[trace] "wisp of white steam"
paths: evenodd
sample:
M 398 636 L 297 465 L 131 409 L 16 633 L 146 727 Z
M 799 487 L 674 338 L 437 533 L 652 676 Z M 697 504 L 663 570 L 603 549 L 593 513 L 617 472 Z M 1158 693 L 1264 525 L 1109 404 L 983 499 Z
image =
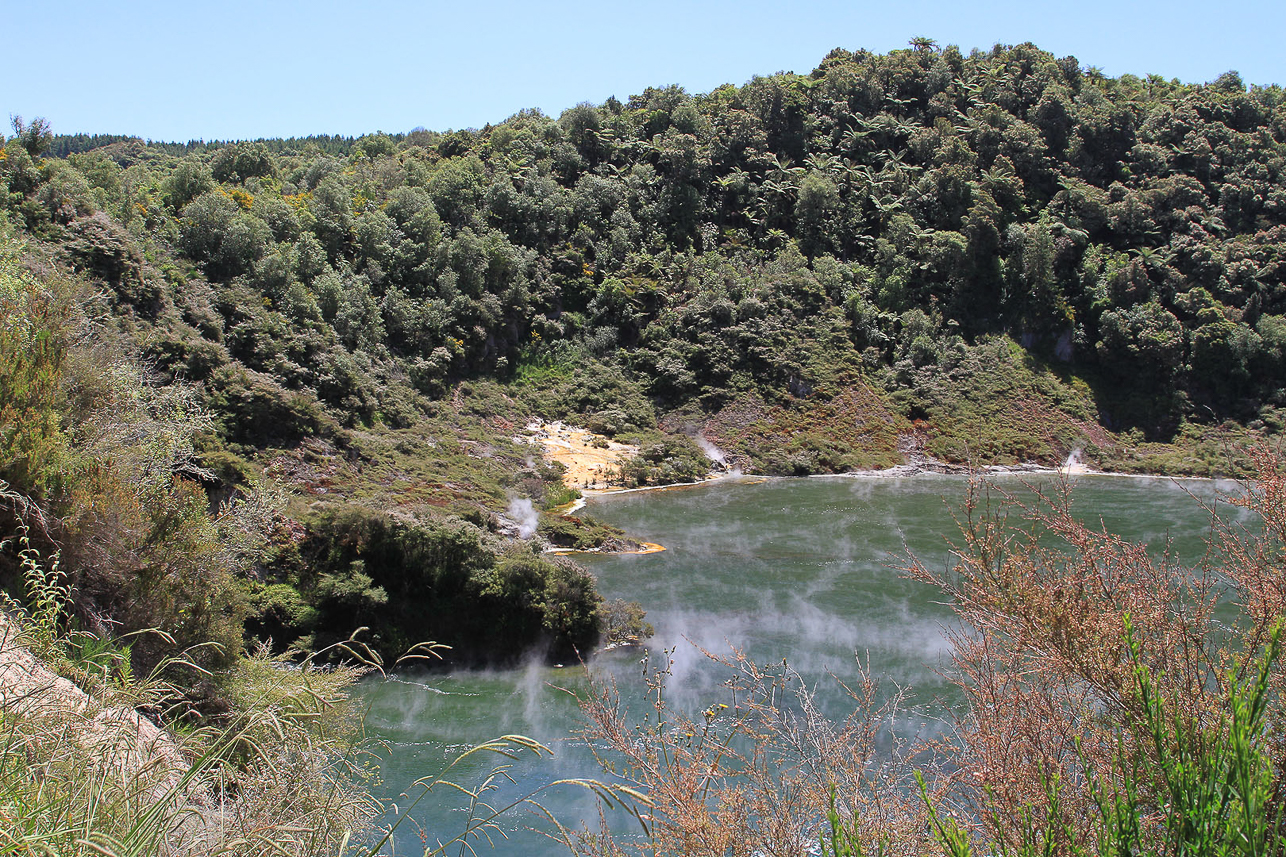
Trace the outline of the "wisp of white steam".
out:
M 509 517 L 517 524 L 519 538 L 530 539 L 536 532 L 538 525 L 538 515 L 531 500 L 523 498 L 515 498 L 510 501 L 507 512 Z

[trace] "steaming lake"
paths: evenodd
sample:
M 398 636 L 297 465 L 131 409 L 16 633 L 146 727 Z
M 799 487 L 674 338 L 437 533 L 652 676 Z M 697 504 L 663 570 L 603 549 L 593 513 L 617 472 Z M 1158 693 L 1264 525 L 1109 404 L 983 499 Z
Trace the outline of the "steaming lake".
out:
M 908 548 L 929 565 L 948 563 L 947 538 L 957 535 L 948 504 L 959 505 L 967 483 L 959 476 L 921 475 L 909 478 L 846 477 L 718 481 L 678 490 L 628 493 L 591 498 L 584 513 L 626 529 L 633 537 L 666 545 L 667 551 L 650 555 L 584 556 L 604 596 L 641 602 L 657 632 L 647 645 L 654 665 L 672 648 L 671 698 L 698 710 L 725 700 L 720 685 L 727 675 L 696 648 L 726 654 L 733 645 L 760 662 L 788 662 L 816 683 L 835 717 L 845 714 L 828 673 L 845 680 L 856 675 L 856 652 L 885 683 L 914 687 L 911 711 L 898 729 L 930 732 L 959 697 L 936 672 L 949 658 L 941 627 L 952 619 L 935 589 L 904 579 L 895 566 Z M 572 694 L 587 688 L 582 668 L 556 669 L 534 663 L 520 670 L 406 675 L 364 683 L 368 731 L 388 744 L 380 766 L 381 795 L 404 806 L 414 780 L 437 772 L 467 746 L 508 733 L 528 734 L 555 749 L 555 759 L 521 759 L 508 773 L 516 780 L 489 797 L 498 806 L 543 784 L 567 777 L 604 777 L 585 747 L 569 737 L 581 715 Z M 1103 521 L 1111 531 L 1161 547 L 1169 538 L 1181 559 L 1199 559 L 1210 517 L 1194 497 L 1209 501 L 1234 486 L 1191 480 L 1076 476 L 1073 507 L 1084 520 Z M 467 819 L 462 794 L 443 790 L 427 797 L 398 832 L 396 854 L 420 854 L 424 844 L 456 835 Z M 623 698 L 643 716 L 641 649 L 620 649 L 593 656 L 589 667 L 598 675 L 616 677 Z M 501 820 L 509 839 L 496 837 L 495 854 L 566 855 L 560 843 L 526 828 L 540 820 L 520 813 Z M 565 825 L 596 824 L 596 809 L 584 792 L 560 786 L 539 798 Z M 502 758 L 490 755 L 453 771 L 452 779 L 474 784 Z M 1024 483 L 1052 482 L 1052 477 L 1027 475 L 995 478 L 1006 490 L 1025 491 Z M 631 822 L 622 813 L 612 826 L 627 831 Z

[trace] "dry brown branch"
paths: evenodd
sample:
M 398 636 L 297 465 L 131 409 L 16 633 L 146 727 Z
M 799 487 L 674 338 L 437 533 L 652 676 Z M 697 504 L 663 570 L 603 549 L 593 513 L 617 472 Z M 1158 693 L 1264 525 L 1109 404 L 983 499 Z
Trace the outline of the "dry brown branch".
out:
M 652 712 L 640 723 L 624 708 L 612 683 L 596 683 L 581 704 L 590 724 L 583 734 L 603 764 L 653 800 L 646 840 L 617 842 L 606 829 L 580 837 L 579 850 L 583 854 L 612 855 L 632 852 L 661 855 L 797 855 L 818 844 L 831 802 L 847 827 L 856 827 L 867 842 L 884 842 L 890 853 L 920 853 L 927 844 L 924 805 L 911 786 L 911 759 L 919 747 L 912 742 L 895 739 L 892 751 L 880 745 L 888 738 L 888 726 L 906 699 L 901 689 L 886 697 L 864 664 L 859 666 L 859 680 L 844 688 L 852 702 L 852 714 L 839 721 L 828 718 L 817 708 L 813 688 L 785 662 L 771 667 L 760 665 L 734 649 L 728 657 L 702 652 L 729 674 L 721 689 L 722 699 L 694 715 L 675 709 L 666 694 L 673 651 L 664 652 L 665 663 L 647 676 Z M 944 783 L 935 781 L 935 795 Z

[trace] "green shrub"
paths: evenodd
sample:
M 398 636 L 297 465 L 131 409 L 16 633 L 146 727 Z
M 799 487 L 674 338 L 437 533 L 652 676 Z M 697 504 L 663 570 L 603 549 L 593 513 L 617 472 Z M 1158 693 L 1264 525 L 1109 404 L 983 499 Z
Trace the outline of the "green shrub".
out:
M 309 533 L 300 546 L 301 564 L 295 585 L 318 613 L 315 642 L 322 645 L 341 639 L 345 631 L 368 625 L 375 630 L 370 645 L 387 659 L 428 638 L 450 646 L 450 663 L 515 662 L 528 649 L 543 648 L 556 658 L 575 650 L 588 651 L 598 638 L 598 596 L 593 577 L 566 560 L 548 561 L 522 545 L 504 551 L 492 535 L 465 521 L 413 522 L 354 506 L 328 510 L 309 526 Z M 289 629 L 301 634 L 303 627 Z
M 219 424 L 223 436 L 231 442 L 259 445 L 288 444 L 317 433 L 327 423 L 316 400 L 302 393 L 289 391 L 265 376 L 232 366 L 225 366 L 216 370 L 207 383 L 207 401 Z
M 61 465 L 67 442 L 60 425 L 58 408 L 62 373 L 70 339 L 74 304 L 59 281 L 45 287 L 21 270 L 12 256 L 0 249 L 0 477 L 17 491 L 40 498 L 55 490 L 62 476 Z

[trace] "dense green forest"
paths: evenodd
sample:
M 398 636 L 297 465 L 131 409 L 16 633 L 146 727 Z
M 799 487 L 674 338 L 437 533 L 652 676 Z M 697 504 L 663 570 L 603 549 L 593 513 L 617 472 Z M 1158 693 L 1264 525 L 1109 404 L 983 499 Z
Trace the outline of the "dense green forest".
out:
M 777 74 L 695 96 L 673 86 L 547 116 L 530 110 L 478 130 L 162 145 L 119 135 L 55 135 L 44 121 L 15 119 L 0 162 L 13 299 L 49 329 L 36 335 L 9 313 L 8 354 L 23 352 L 33 334 L 57 350 L 5 368 L 8 385 L 40 378 L 41 392 L 6 390 L 2 479 L 50 516 L 59 545 L 88 501 L 73 489 L 81 474 L 31 448 L 32 423 L 79 455 L 98 442 L 76 428 L 109 395 L 85 380 L 93 360 L 131 366 L 140 409 L 186 415 L 171 488 L 219 503 L 286 486 L 260 549 L 241 564 L 229 623 L 312 647 L 370 624 L 385 651 L 441 635 L 410 602 L 439 604 L 442 627 L 468 657 L 505 657 L 474 640 L 480 622 L 511 626 L 564 652 L 591 644 L 598 624 L 592 581 L 565 562 L 546 559 L 507 538 L 506 507 L 517 498 L 548 510 L 568 498 L 555 472 L 514 439 L 530 417 L 568 418 L 643 449 L 622 475 L 634 485 L 697 478 L 709 466 L 691 439 L 700 434 L 745 470 L 792 475 L 891 466 L 920 451 L 952 463 L 1060 463 L 1074 448 L 1102 468 L 1182 473 L 1246 472 L 1239 445 L 1256 434 L 1279 432 L 1286 417 L 1286 101 L 1280 87 L 1248 87 L 1232 72 L 1207 85 L 1103 74 L 1027 45 L 964 53 L 923 40 L 887 55 L 833 50 L 810 75 Z M 115 585 L 84 580 L 84 612 L 119 617 Z M 454 628 L 455 604 L 490 605 L 484 619 Z M 66 281 L 53 298 L 39 282 Z

